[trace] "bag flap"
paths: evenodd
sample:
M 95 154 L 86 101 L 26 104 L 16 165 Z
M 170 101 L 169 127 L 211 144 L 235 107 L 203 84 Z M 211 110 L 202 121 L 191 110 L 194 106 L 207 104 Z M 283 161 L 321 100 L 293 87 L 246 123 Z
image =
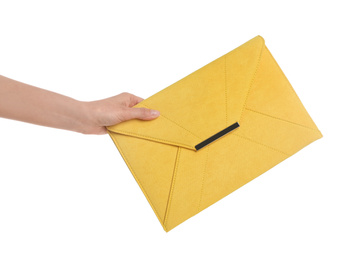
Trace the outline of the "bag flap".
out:
M 119 124 L 107 127 L 109 132 L 117 133 L 183 147 L 189 149 L 196 150 L 195 146 L 206 139 L 237 122 L 241 125 L 241 115 L 243 111 L 251 83 L 254 78 L 255 72 L 259 62 L 264 44 L 264 40 L 261 36 L 257 36 L 247 42 L 190 74 L 139 103 L 133 107 L 144 107 L 159 110 L 161 115 L 153 120 L 146 121 L 135 119 L 123 122 Z

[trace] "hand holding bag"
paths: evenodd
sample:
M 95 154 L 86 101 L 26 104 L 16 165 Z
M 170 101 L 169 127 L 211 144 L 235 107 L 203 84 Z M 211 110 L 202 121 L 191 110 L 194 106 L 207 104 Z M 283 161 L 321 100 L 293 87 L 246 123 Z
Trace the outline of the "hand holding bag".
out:
M 159 110 L 161 115 L 154 120 L 146 121 L 135 119 L 107 127 L 109 134 L 166 232 L 208 207 L 281 162 L 314 141 L 323 136 L 309 115 L 292 87 L 266 46 L 264 40 L 260 35 L 233 50 L 139 103 L 134 107 L 144 107 Z

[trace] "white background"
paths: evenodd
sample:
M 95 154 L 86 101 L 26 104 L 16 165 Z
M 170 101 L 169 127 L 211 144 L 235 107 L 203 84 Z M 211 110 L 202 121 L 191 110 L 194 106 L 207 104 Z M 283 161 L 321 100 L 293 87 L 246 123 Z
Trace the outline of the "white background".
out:
M 109 136 L 86 135 L 4 119 L 0 119 L 0 259 L 161 259 L 360 259 L 360 225 L 359 106 L 360 68 L 359 8 L 354 1 L 296 1 L 46 1 L 12 1 L 0 1 L 0 75 L 86 101 L 105 98 L 125 91 L 146 98 L 258 35 L 263 36 L 268 47 L 290 81 L 304 105 L 324 136 L 261 176 L 167 233 L 163 229 Z

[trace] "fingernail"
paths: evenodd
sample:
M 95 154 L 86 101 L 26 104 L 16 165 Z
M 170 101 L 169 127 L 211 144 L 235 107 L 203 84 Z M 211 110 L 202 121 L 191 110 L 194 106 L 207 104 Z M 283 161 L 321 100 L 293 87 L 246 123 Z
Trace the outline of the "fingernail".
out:
M 160 114 L 160 112 L 156 110 L 151 110 L 151 115 L 154 116 L 159 116 Z

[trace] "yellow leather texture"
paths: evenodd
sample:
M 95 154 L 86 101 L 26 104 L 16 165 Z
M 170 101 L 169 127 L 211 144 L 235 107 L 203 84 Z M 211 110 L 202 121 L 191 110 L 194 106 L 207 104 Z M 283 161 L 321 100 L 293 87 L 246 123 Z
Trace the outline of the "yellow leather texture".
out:
M 146 121 L 135 119 L 107 127 L 109 134 L 159 220 L 163 228 L 167 232 L 268 170 L 314 141 L 323 136 L 306 110 L 286 77 L 266 46 L 262 36 L 256 36 L 247 42 L 137 104 L 135 107 L 144 107 L 159 110 L 161 115 L 154 120 Z M 240 123 L 239 127 L 199 150 L 194 149 L 196 145 L 236 122 Z

